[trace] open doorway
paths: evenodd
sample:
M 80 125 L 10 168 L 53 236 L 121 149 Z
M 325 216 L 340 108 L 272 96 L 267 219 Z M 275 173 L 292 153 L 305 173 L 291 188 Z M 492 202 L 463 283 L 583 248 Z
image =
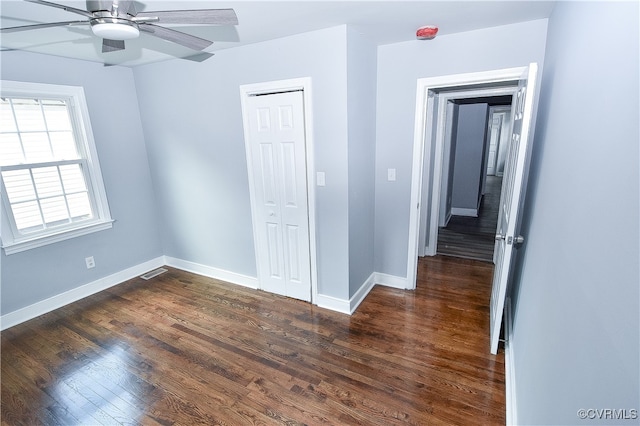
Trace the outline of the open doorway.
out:
M 467 98 L 499 96 L 514 96 L 519 92 L 518 85 L 530 67 L 521 67 L 418 79 L 417 89 L 411 193 L 411 206 L 409 221 L 409 238 L 406 289 L 416 288 L 416 271 L 418 256 L 436 256 L 438 229 L 438 224 L 441 196 L 441 183 L 443 174 L 445 145 L 446 113 L 450 100 Z
M 517 91 L 517 81 L 490 81 L 478 85 L 433 87 L 428 90 L 428 100 L 424 110 L 425 133 L 424 137 L 425 145 L 422 153 L 424 173 L 421 178 L 422 183 L 419 195 L 421 208 L 418 226 L 418 256 L 432 256 L 437 254 L 439 230 L 454 216 L 477 216 L 486 190 L 487 177 L 485 172 L 488 166 L 490 147 L 487 137 L 490 107 L 510 104 L 514 95 Z M 456 185 L 462 189 L 460 197 L 454 198 Z M 484 253 L 490 253 L 492 249 L 486 248 Z M 510 134 L 510 127 L 505 133 Z
M 506 160 L 500 201 L 498 227 L 495 237 L 494 271 L 490 307 L 490 352 L 496 354 L 505 303 L 506 289 L 512 278 L 512 269 L 516 247 L 525 242 L 525 237 L 519 234 L 519 224 L 522 213 L 523 195 L 526 189 L 527 175 L 535 117 L 537 63 L 532 63 L 525 67 L 420 79 L 417 86 L 414 152 L 411 192 L 411 206 L 409 221 L 409 243 L 407 271 L 407 289 L 416 289 L 416 270 L 419 254 L 435 255 L 437 240 L 442 179 L 443 175 L 445 144 L 446 103 L 452 95 L 462 99 L 470 96 L 458 96 L 460 91 L 493 90 L 499 92 L 506 89 L 505 93 L 493 93 L 492 95 L 512 95 L 512 106 L 511 133 Z M 422 223 L 422 211 L 426 211 L 426 221 Z M 454 95 L 446 93 L 454 90 Z
M 512 95 L 465 98 L 448 101 L 446 113 L 446 124 L 440 204 L 436 253 L 444 255 L 492 262 L 493 258 L 502 184 L 506 152 L 509 140 Z

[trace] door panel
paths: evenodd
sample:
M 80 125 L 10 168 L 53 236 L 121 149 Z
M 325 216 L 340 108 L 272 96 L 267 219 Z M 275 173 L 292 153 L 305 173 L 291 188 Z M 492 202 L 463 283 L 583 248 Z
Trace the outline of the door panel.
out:
M 495 265 L 490 306 L 490 324 L 491 353 L 497 353 L 499 338 L 503 315 L 506 292 L 510 278 L 514 247 L 517 237 L 517 229 L 521 214 L 520 208 L 524 189 L 526 185 L 526 171 L 528 160 L 530 138 L 537 70 L 537 64 L 531 64 L 521 77 L 518 90 L 514 96 L 512 105 L 513 123 L 511 140 L 508 147 L 507 158 L 504 172 L 497 232 L 494 254 Z
M 269 266 L 268 274 L 272 278 L 278 279 L 281 278 L 280 265 L 280 245 L 279 240 L 280 238 L 279 223 L 272 223 L 266 222 L 266 231 Z
M 299 235 L 299 227 L 290 225 L 286 225 L 286 232 L 286 260 L 288 276 L 289 280 L 299 283 L 301 281 L 300 272 L 300 261 L 299 257 L 300 249 L 298 244 L 301 239 Z
M 265 205 L 271 206 L 273 207 L 277 205 L 276 186 L 276 178 L 274 173 L 275 165 L 275 160 L 273 154 L 273 148 L 271 144 L 260 144 L 260 163 L 261 167 L 260 171 L 261 185 L 263 192 L 263 198 Z
M 248 138 L 252 175 L 254 188 L 263 188 L 254 192 L 252 207 L 255 219 L 263 224 L 256 224 L 256 250 L 260 289 L 308 301 L 311 299 L 310 258 L 306 170 L 305 129 L 302 91 L 275 94 L 247 97 L 246 104 L 249 129 Z
M 295 161 L 296 159 L 295 144 L 292 142 L 286 142 L 282 144 L 282 150 L 283 166 L 282 168 L 284 189 L 283 187 L 284 199 L 284 203 L 286 207 L 298 208 L 298 198 L 296 180 L 296 165 Z
M 271 119 L 270 121 L 271 116 L 269 108 L 263 108 L 265 107 L 256 109 L 257 127 L 257 131 L 262 133 L 270 131 L 271 127 Z
M 288 130 L 292 130 L 294 126 L 293 121 L 293 111 L 291 105 L 284 106 L 280 106 L 278 109 L 279 115 L 279 123 L 281 131 Z

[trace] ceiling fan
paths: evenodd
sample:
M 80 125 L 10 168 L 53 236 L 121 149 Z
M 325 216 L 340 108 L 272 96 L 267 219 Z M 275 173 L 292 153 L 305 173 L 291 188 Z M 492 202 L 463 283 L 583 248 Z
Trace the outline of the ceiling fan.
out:
M 191 49 L 201 51 L 210 46 L 213 42 L 193 35 L 161 26 L 156 24 L 197 24 L 220 25 L 238 25 L 238 19 L 233 9 L 215 9 L 179 10 L 148 12 L 138 12 L 135 7 L 134 1 L 128 0 L 114 0 L 110 1 L 100 0 L 86 0 L 87 10 L 80 9 L 43 0 L 24 0 L 28 2 L 57 8 L 86 17 L 87 20 L 70 21 L 38 24 L 4 28 L 0 29 L 0 33 L 7 33 L 54 27 L 85 25 L 90 25 L 94 35 L 103 39 L 102 48 L 102 53 L 118 51 L 125 49 L 125 40 L 136 38 L 143 32 L 152 36 L 187 47 Z

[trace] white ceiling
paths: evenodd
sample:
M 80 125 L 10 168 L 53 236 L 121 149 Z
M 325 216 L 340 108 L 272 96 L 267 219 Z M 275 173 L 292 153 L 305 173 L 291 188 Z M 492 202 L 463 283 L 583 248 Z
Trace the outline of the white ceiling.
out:
M 351 25 L 378 45 L 414 40 L 416 29 L 424 25 L 438 25 L 438 36 L 549 17 L 555 2 L 551 1 L 381 1 L 309 1 L 243 1 L 177 1 L 143 0 L 136 3 L 137 11 L 151 11 L 185 9 L 234 8 L 240 25 L 227 27 L 203 26 L 170 26 L 172 28 L 215 41 L 206 51 L 210 52 L 268 40 L 343 24 Z M 191 55 L 196 52 L 145 34 L 134 40 L 126 40 L 126 51 L 101 53 L 101 40 L 94 36 L 88 26 L 51 28 L 3 34 L 0 39 L 2 49 L 17 49 L 104 63 L 132 66 Z M 59 9 L 17 0 L 0 0 L 0 27 L 6 27 L 63 21 L 84 20 L 82 16 Z M 81 9 L 87 8 L 84 1 L 51 1 Z

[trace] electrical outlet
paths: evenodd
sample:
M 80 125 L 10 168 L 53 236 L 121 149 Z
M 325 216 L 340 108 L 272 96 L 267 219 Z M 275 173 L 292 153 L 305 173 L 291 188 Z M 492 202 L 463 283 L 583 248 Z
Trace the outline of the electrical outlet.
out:
M 92 256 L 85 258 L 85 260 L 87 269 L 90 269 L 95 267 L 95 261 L 93 257 L 94 256 Z

